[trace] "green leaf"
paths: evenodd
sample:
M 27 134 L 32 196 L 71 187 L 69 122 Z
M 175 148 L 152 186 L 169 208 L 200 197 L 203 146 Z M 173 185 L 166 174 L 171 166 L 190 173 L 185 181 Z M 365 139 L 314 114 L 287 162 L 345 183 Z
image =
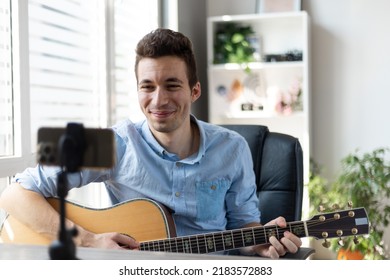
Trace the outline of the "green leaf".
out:
M 232 43 L 236 44 L 241 42 L 246 38 L 243 35 L 243 34 L 238 33 L 234 33 L 232 37 Z

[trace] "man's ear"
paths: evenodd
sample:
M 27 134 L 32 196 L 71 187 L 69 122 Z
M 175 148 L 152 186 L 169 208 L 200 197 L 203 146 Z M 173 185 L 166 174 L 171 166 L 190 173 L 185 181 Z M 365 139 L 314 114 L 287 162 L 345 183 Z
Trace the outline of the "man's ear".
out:
M 191 101 L 194 102 L 201 96 L 201 87 L 200 82 L 197 82 L 192 89 L 191 94 Z

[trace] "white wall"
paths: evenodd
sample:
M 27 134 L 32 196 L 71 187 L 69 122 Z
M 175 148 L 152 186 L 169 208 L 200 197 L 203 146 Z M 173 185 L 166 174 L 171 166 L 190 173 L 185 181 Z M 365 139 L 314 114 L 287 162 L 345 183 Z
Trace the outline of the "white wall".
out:
M 256 7 L 256 0 L 207 0 L 207 6 L 208 16 L 233 15 L 236 14 L 242 14 L 255 13 Z
M 390 127 L 388 123 L 390 119 L 390 34 L 389 30 L 390 22 L 390 1 L 386 0 L 302 0 L 302 9 L 307 11 L 311 20 L 311 85 L 312 91 L 311 114 L 312 118 L 311 141 L 312 145 L 311 154 L 312 158 L 324 167 L 326 176 L 332 178 L 339 168 L 340 159 L 358 148 L 364 152 L 380 147 L 390 147 Z M 208 16 L 213 16 L 226 14 L 253 13 L 256 0 L 208 0 Z M 390 230 L 387 230 L 387 244 L 390 244 Z
M 338 171 L 340 159 L 357 148 L 364 152 L 380 147 L 390 147 L 390 127 L 388 123 L 390 119 L 390 36 L 388 27 L 390 26 L 390 1 L 384 0 L 367 1 L 363 0 L 308 0 L 303 2 L 303 7 L 310 14 L 312 22 L 312 136 L 312 157 L 325 168 L 329 178 Z M 390 227 L 385 234 L 385 243 L 390 244 Z
M 390 127 L 387 123 L 390 118 L 389 106 L 390 102 L 390 39 L 388 26 L 390 26 L 390 1 L 384 0 L 367 1 L 363 0 L 312 0 L 304 2 L 304 8 L 310 13 L 312 24 L 312 109 L 313 125 L 312 129 L 313 157 L 327 168 L 330 174 L 336 172 L 340 158 L 358 148 L 365 152 L 381 146 L 390 146 Z

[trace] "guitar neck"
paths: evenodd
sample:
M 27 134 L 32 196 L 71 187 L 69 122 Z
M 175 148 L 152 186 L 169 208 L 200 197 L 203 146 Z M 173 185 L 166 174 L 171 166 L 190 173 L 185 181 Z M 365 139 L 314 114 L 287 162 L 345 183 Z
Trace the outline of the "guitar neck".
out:
M 348 236 L 355 236 L 369 233 L 369 223 L 367 214 L 364 208 L 356 208 L 352 209 L 316 215 L 311 219 L 307 221 L 299 221 L 289 222 L 285 228 L 274 225 L 268 226 L 260 226 L 213 233 L 211 233 L 150 241 L 141 243 L 141 250 L 186 253 L 195 253 L 199 254 L 230 250 L 256 245 L 268 244 L 270 237 L 274 236 L 279 240 L 284 236 L 284 232 L 289 231 L 301 238 L 303 237 L 328 238 L 340 238 Z
M 249 246 L 265 244 L 269 244 L 269 238 L 274 235 L 277 239 L 281 239 L 284 235 L 284 231 L 288 231 L 292 232 L 299 237 L 308 237 L 306 221 L 288 222 L 287 227 L 283 228 L 275 225 L 273 226 L 262 226 L 238 229 L 219 232 L 195 235 L 142 242 L 140 245 L 140 250 L 147 251 L 155 251 L 180 253 L 201 254 L 237 249 Z

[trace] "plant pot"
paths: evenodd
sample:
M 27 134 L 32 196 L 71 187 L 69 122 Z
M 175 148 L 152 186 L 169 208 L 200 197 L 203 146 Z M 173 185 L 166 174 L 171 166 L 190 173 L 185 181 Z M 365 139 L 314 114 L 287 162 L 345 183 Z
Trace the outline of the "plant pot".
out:
M 338 252 L 337 257 L 338 260 L 361 260 L 365 257 L 364 256 L 360 251 L 352 251 L 341 248 Z

